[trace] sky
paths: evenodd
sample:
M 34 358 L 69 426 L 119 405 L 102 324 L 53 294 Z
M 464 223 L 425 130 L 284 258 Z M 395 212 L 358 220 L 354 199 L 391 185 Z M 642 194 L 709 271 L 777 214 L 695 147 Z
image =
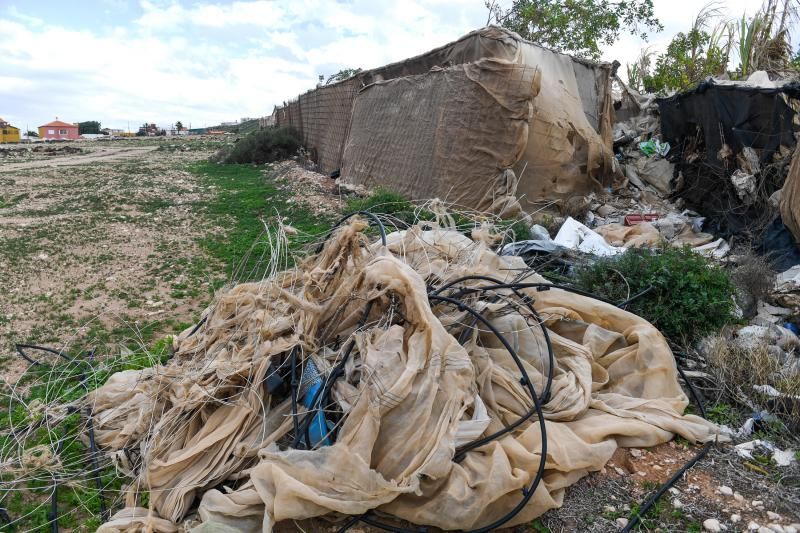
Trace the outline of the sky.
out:
M 164 127 L 180 120 L 185 126 L 205 127 L 246 117 L 270 115 L 274 106 L 314 87 L 320 74 L 327 76 L 345 68 L 371 68 L 416 55 L 449 42 L 486 23 L 487 13 L 482 0 L 261 0 L 257 1 L 121 0 L 86 0 L 67 2 L 60 0 L 0 0 L 0 116 L 19 127 L 33 129 L 56 118 L 69 122 L 98 120 L 106 127 L 136 130 L 143 122 L 154 122 Z M 654 0 L 656 13 L 665 31 L 649 36 L 648 42 L 625 34 L 613 46 L 603 48 L 603 60 L 625 63 L 634 62 L 643 46 L 662 52 L 675 33 L 687 30 L 703 2 L 695 0 Z M 726 0 L 719 3 L 728 17 L 739 18 L 746 10 L 750 15 L 758 8 L 759 0 Z

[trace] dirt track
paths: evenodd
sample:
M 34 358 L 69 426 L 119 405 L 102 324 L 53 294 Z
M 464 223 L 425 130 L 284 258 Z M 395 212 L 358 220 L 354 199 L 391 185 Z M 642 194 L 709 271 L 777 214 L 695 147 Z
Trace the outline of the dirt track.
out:
M 104 147 L 84 154 L 76 155 L 62 156 L 55 159 L 45 159 L 7 164 L 0 164 L 0 173 L 23 170 L 47 167 L 55 167 L 79 165 L 101 161 L 116 161 L 139 157 L 144 154 L 156 150 L 158 146 L 143 146 L 139 147 Z

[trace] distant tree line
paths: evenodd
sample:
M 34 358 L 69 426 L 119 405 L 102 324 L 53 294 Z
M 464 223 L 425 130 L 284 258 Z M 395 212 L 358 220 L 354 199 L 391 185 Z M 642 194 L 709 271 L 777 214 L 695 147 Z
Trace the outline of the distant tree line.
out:
M 101 123 L 98 121 L 87 121 L 83 122 L 78 122 L 79 134 L 100 134 L 101 127 Z

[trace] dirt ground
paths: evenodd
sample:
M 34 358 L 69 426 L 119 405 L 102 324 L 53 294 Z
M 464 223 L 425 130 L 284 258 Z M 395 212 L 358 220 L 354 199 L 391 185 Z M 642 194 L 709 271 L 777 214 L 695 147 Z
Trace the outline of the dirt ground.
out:
M 117 338 L 119 330 L 134 338 L 145 335 L 149 325 L 164 333 L 193 323 L 211 297 L 211 287 L 222 269 L 197 244 L 198 235 L 222 231 L 194 207 L 217 193 L 186 168 L 192 163 L 209 157 L 211 148 L 185 149 L 178 144 L 82 143 L 83 152 L 21 160 L 13 158 L 0 159 L 0 376 L 14 384 L 27 365 L 14 354 L 14 343 L 25 342 L 70 348 L 91 346 L 93 339 Z M 729 531 L 745 531 L 753 524 L 775 531 L 791 531 L 792 524 L 800 522 L 800 470 L 797 465 L 783 469 L 768 465 L 752 468 L 734 454 L 729 444 L 715 448 L 668 492 L 641 530 L 650 531 L 702 531 L 704 521 L 715 518 Z M 549 512 L 534 523 L 510 529 L 517 531 L 615 531 L 634 508 L 696 453 L 698 448 L 674 441 L 652 449 L 620 449 L 603 471 L 591 474 L 567 490 L 563 507 Z M 296 201 L 306 203 L 317 214 L 334 215 L 344 203 L 332 179 L 305 171 L 292 163 L 282 163 L 272 168 Z M 280 524 L 280 531 L 334 531 L 338 528 L 321 521 Z M 378 531 L 359 524 L 350 531 Z
M 38 343 L 66 347 L 90 341 L 92 337 L 117 328 L 126 328 L 134 338 L 143 326 L 168 315 L 173 322 L 192 322 L 209 298 L 209 291 L 186 291 L 181 288 L 189 279 L 203 287 L 202 275 L 212 275 L 213 269 L 202 269 L 203 253 L 196 244 L 197 232 L 214 231 L 190 206 L 214 193 L 185 168 L 189 163 L 209 157 L 206 151 L 161 152 L 156 145 L 118 147 L 81 142 L 82 153 L 21 162 L 0 159 L 0 273 L 0 365 L 5 365 L 4 378 L 13 383 L 27 364 L 13 353 L 14 343 Z

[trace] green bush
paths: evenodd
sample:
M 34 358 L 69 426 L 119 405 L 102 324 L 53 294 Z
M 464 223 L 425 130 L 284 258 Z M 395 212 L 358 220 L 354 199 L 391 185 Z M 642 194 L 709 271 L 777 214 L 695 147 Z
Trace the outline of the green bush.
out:
M 302 141 L 297 131 L 292 128 L 269 128 L 255 131 L 240 139 L 233 146 L 223 150 L 215 156 L 216 161 L 226 164 L 262 164 L 288 158 L 295 155 L 302 145 Z
M 416 215 L 415 207 L 407 198 L 400 194 L 383 188 L 376 188 L 369 196 L 352 198 L 348 200 L 346 212 L 366 211 L 377 214 L 390 215 L 406 224 L 411 225 L 416 222 Z
M 675 342 L 693 342 L 705 335 L 717 331 L 734 320 L 734 286 L 726 272 L 689 248 L 666 247 L 658 250 L 632 249 L 619 256 L 600 259 L 591 264 L 580 267 L 576 270 L 575 282 L 578 287 L 615 302 L 623 302 L 630 296 L 636 295 L 652 286 L 650 291 L 630 304 L 627 309 L 645 318 L 661 330 L 663 334 Z

